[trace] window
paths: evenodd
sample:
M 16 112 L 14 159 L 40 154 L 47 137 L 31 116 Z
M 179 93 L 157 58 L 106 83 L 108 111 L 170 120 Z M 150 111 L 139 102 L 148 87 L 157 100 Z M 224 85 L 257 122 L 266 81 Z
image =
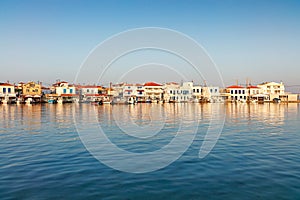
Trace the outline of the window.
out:
M 73 93 L 73 89 L 70 89 L 70 93 Z
M 213 91 L 213 89 L 210 89 L 210 93 L 214 92 Z
M 3 88 L 3 93 L 6 93 L 6 88 Z
M 11 88 L 8 88 L 8 93 L 11 93 Z
M 239 93 L 237 92 L 239 91 L 235 90 L 235 94 Z
M 197 89 L 197 93 L 199 93 L 199 89 Z
M 232 89 L 230 92 L 232 95 L 234 93 Z
M 63 89 L 63 93 L 66 94 L 67 90 L 65 89 Z
M 89 93 L 89 89 L 87 89 L 87 93 Z
M 193 90 L 194 94 L 196 91 L 194 88 Z
M 219 90 L 215 89 L 215 93 L 217 93 L 217 91 Z
M 245 90 L 241 91 L 244 93 L 242 94 L 245 94 Z
M 239 94 L 241 94 L 241 90 L 239 90 Z
M 170 90 L 170 94 L 172 94 L 172 90 Z

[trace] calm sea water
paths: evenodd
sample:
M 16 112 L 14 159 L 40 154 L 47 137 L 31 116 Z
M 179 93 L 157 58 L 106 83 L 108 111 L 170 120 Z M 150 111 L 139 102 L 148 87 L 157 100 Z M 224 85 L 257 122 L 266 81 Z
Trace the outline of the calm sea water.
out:
M 172 104 L 112 105 L 94 106 L 89 104 L 77 105 L 73 104 L 57 105 L 50 105 L 0 105 L 0 199 L 300 199 L 300 106 L 296 104 L 265 104 L 261 105 L 233 104 Z M 197 134 L 191 145 L 181 157 L 167 167 L 152 172 L 138 174 L 122 172 L 111 168 L 98 161 L 84 146 L 76 129 L 74 115 L 80 115 L 80 123 L 89 125 L 90 113 L 96 113 L 97 121 L 106 133 L 108 138 L 119 147 L 128 151 L 141 153 L 158 150 L 169 143 L 175 136 L 180 126 L 180 120 L 192 120 L 187 116 L 183 115 L 182 109 L 191 112 L 199 120 Z M 211 152 L 202 160 L 198 156 L 205 134 L 211 121 L 212 110 L 215 105 L 222 110 L 226 117 L 222 133 L 217 143 Z M 144 132 L 144 138 L 137 138 L 139 131 L 132 129 L 126 129 L 125 125 L 132 121 L 139 127 L 147 127 L 147 131 L 152 130 L 158 134 L 154 135 L 149 132 Z M 110 159 L 123 159 L 112 154 Z M 159 159 L 164 160 L 164 156 L 160 154 Z M 195 122 L 189 125 L 194 126 Z

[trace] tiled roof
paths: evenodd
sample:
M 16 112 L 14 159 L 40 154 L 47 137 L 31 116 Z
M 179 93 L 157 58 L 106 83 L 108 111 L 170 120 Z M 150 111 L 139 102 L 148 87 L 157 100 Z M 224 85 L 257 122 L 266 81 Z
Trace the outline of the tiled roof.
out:
M 237 89 L 241 88 L 245 88 L 244 87 L 236 85 L 233 85 L 226 88 L 230 89 L 234 89 L 237 88 Z
M 251 86 L 249 86 L 246 88 L 253 89 L 258 89 L 260 87 L 249 85 Z
M 173 85 L 171 84 L 175 85 L 179 85 L 179 83 L 173 82 L 169 82 L 165 84 L 168 85 Z
M 153 82 L 148 82 L 143 85 L 145 86 L 161 86 L 163 85 Z
M 0 83 L 0 86 L 14 86 L 12 84 L 6 83 Z

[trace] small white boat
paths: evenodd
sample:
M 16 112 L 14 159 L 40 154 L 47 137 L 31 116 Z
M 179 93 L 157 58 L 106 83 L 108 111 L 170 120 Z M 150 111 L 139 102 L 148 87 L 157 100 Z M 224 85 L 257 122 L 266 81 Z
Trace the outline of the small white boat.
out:
M 59 104 L 63 104 L 63 100 L 62 99 L 58 99 L 57 102 Z
M 251 103 L 258 103 L 258 101 L 253 99 L 252 101 L 251 99 Z
M 33 99 L 31 98 L 27 98 L 25 101 L 26 104 L 28 105 L 32 103 L 33 101 Z
M 103 101 L 103 104 L 111 104 L 111 102 L 109 101 Z
M 136 102 L 134 98 L 132 97 L 130 97 L 127 102 L 129 104 L 135 104 Z

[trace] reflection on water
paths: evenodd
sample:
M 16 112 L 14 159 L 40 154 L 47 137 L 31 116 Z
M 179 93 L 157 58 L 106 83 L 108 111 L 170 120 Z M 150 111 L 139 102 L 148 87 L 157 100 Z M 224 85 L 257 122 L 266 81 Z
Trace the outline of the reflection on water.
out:
M 148 104 L 126 105 L 110 105 L 96 106 L 87 104 L 77 105 L 79 104 L 51 105 L 0 105 L 1 129 L 3 133 L 5 129 L 18 128 L 22 128 L 25 132 L 32 133 L 39 133 L 37 130 L 51 122 L 59 125 L 59 127 L 70 127 L 74 120 L 73 118 L 74 110 L 79 107 L 82 108 L 80 112 L 86 115 L 97 112 L 97 116 L 100 124 L 115 126 L 117 121 L 119 127 L 127 128 L 131 125 L 133 129 L 153 129 L 161 130 L 166 125 L 176 127 L 180 124 L 181 120 L 199 120 L 201 126 L 201 122 L 210 120 L 218 115 L 223 115 L 225 109 L 226 120 L 234 123 L 238 123 L 245 120 L 249 124 L 261 123 L 267 126 L 273 126 L 278 127 L 284 125 L 286 116 L 295 117 L 299 117 L 299 104 L 269 104 L 183 104 Z M 212 115 L 212 108 L 218 106 L 219 111 L 217 115 Z
M 212 197 L 220 199 L 297 199 L 300 195 L 300 137 L 299 132 L 300 110 L 299 104 L 241 104 L 149 104 L 125 105 L 108 105 L 98 106 L 86 104 L 40 105 L 0 105 L 0 178 L 0 199 L 72 199 L 76 198 L 99 199 L 201 199 L 208 199 Z M 114 170 L 98 162 L 85 148 L 79 138 L 74 122 L 74 115 L 80 115 L 81 123 L 89 125 L 89 119 L 95 117 L 98 124 L 107 131 L 108 137 L 120 147 L 132 152 L 149 151 L 157 150 L 170 142 L 179 129 L 181 122 L 189 130 L 199 120 L 197 136 L 187 152 L 179 159 L 167 167 L 151 173 L 139 175 L 125 173 Z M 222 134 L 218 142 L 210 154 L 203 159 L 199 159 L 198 153 L 203 141 L 204 136 L 212 118 L 217 117 L 214 113 L 220 114 L 225 113 L 226 119 Z M 151 135 L 149 129 L 155 134 Z M 140 131 L 134 132 L 135 128 Z M 156 130 L 161 130 L 158 134 Z

